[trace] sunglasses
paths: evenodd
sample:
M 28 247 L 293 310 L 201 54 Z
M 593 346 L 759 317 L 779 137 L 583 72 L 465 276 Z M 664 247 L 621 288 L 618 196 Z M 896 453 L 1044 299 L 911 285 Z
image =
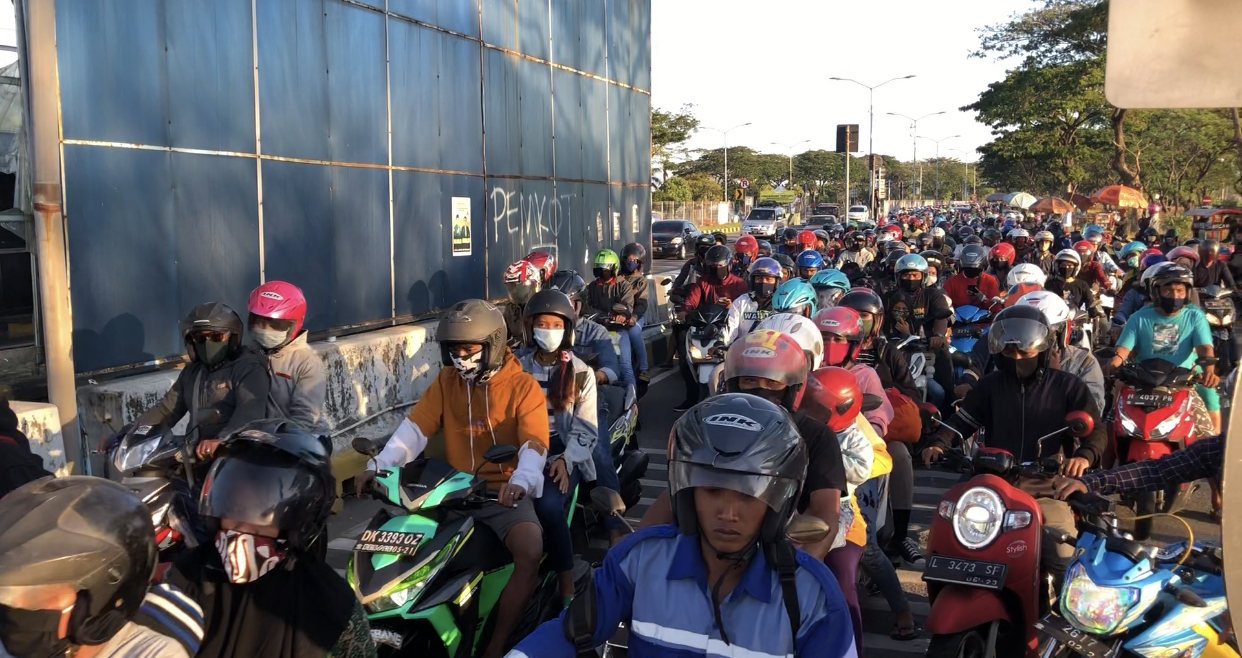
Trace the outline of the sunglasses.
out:
M 224 342 L 228 340 L 230 336 L 230 332 L 224 331 L 198 331 L 190 334 L 186 337 L 186 341 L 201 344 L 208 342 Z

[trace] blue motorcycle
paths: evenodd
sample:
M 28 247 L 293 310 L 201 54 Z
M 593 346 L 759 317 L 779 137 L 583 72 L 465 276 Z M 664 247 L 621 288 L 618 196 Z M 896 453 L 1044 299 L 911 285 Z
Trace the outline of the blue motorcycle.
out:
M 1157 550 L 1139 543 L 1117 530 L 1112 501 L 1098 496 L 1077 494 L 1068 501 L 1080 520 L 1080 536 L 1076 543 L 1068 536 L 1058 537 L 1059 542 L 1076 545 L 1075 558 L 1068 569 L 1056 609 L 1034 624 L 1039 638 L 1037 655 L 1046 658 L 1074 653 L 1091 658 L 1113 658 L 1123 651 L 1146 658 L 1238 658 L 1239 654 L 1227 616 L 1221 548 L 1204 542 L 1180 542 Z
M 955 309 L 955 321 L 951 330 L 950 345 L 953 351 L 969 355 L 978 341 L 986 336 L 990 326 L 991 316 L 988 310 L 972 305 L 964 305 Z M 955 377 L 961 378 L 963 367 L 955 362 Z

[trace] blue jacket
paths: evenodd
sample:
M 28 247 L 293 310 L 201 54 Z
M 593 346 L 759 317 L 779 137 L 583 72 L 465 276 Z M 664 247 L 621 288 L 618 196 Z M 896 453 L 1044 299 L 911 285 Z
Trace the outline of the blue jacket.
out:
M 706 568 L 697 536 L 681 536 L 672 524 L 641 529 L 614 547 L 594 574 L 597 615 L 594 643 L 598 646 L 614 635 L 620 622 L 629 622 L 629 657 L 642 658 L 744 657 L 749 658 L 856 658 L 852 623 L 836 580 L 827 567 L 798 549 L 796 581 L 801 619 L 796 642 L 790 636 L 790 625 L 777 576 L 759 551 L 744 571 L 737 586 L 721 602 L 721 618 L 730 643 L 726 645 L 715 623 Z M 575 648 L 564 636 L 561 618 L 543 624 L 515 647 L 506 658 L 576 658 Z
M 1147 303 L 1147 297 L 1143 293 L 1136 289 L 1129 289 L 1118 306 L 1114 311 L 1113 324 L 1124 324 L 1131 315 L 1142 308 Z

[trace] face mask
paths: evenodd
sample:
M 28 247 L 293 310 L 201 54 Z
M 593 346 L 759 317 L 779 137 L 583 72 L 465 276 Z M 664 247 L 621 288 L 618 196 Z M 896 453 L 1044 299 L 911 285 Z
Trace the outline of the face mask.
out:
M 766 300 L 772 297 L 776 288 L 776 284 L 768 282 L 752 282 L 751 286 L 752 298 L 757 301 L 762 300 Z
M 1017 359 L 1003 355 L 997 355 L 995 358 L 998 369 L 1002 370 L 1010 374 L 1019 379 L 1025 379 L 1034 374 L 1038 367 L 1038 358 Z
M 1063 267 L 1058 267 L 1057 270 L 1060 275 L 1063 279 L 1068 279 L 1072 277 L 1075 272 L 1075 268 L 1072 266 L 1067 266 Z
M 0 606 L 0 640 L 8 654 L 0 650 L 0 655 L 11 655 L 15 658 L 49 658 L 63 655 L 71 645 L 70 640 L 58 638 L 61 612 L 45 610 L 31 611 Z
M 221 557 L 225 572 L 231 583 L 242 584 L 253 582 L 273 569 L 284 560 L 287 550 L 282 546 L 283 540 L 230 530 L 221 530 L 216 533 L 216 547 Z
M 253 337 L 255 343 L 264 349 L 269 350 L 277 347 L 283 344 L 286 340 L 288 336 L 288 332 L 271 329 L 261 328 L 251 328 L 250 332 Z
M 722 282 L 728 275 L 728 267 L 722 265 L 708 269 L 708 277 L 715 282 Z
M 229 341 L 215 341 L 207 340 L 201 343 L 197 342 L 193 343 L 193 347 L 195 358 L 204 363 L 209 369 L 219 365 L 225 361 L 229 355 Z
M 735 260 L 739 265 L 740 267 L 744 268 L 748 267 L 751 261 L 751 257 L 747 254 L 740 254 L 736 256 Z
M 901 279 L 899 283 L 900 287 L 904 292 L 911 293 L 916 292 L 922 288 L 922 284 L 921 280 L 913 279 Z
M 848 342 L 833 342 L 825 341 L 824 360 L 824 365 L 841 366 L 845 365 L 849 358 L 853 345 Z
M 553 352 L 559 350 L 563 341 L 565 331 L 562 329 L 543 329 L 537 328 L 532 330 L 534 339 L 541 349 L 546 352 Z
M 627 260 L 622 262 L 622 270 L 627 274 L 634 272 L 638 268 L 639 262 Z
M 1173 313 L 1179 311 L 1186 303 L 1186 298 L 1175 298 L 1160 296 L 1158 299 L 1158 304 L 1161 310 L 1167 313 Z
M 929 287 L 935 286 L 938 281 L 938 277 L 935 275 L 928 275 L 926 281 L 926 285 Z
M 482 351 L 473 355 L 465 357 L 458 357 L 454 355 L 449 355 L 453 365 L 466 380 L 471 381 L 475 378 L 480 371 L 482 366 Z
M 963 268 L 963 274 L 968 278 L 978 278 L 982 272 L 982 268 Z

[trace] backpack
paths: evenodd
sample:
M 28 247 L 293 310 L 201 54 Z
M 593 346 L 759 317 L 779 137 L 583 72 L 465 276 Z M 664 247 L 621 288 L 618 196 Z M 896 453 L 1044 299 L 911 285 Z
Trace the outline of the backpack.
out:
M 885 391 L 893 410 L 894 414 L 884 438 L 888 441 L 894 441 L 911 444 L 919 442 L 922 432 L 922 421 L 918 405 L 910 398 L 895 388 L 890 388 Z

